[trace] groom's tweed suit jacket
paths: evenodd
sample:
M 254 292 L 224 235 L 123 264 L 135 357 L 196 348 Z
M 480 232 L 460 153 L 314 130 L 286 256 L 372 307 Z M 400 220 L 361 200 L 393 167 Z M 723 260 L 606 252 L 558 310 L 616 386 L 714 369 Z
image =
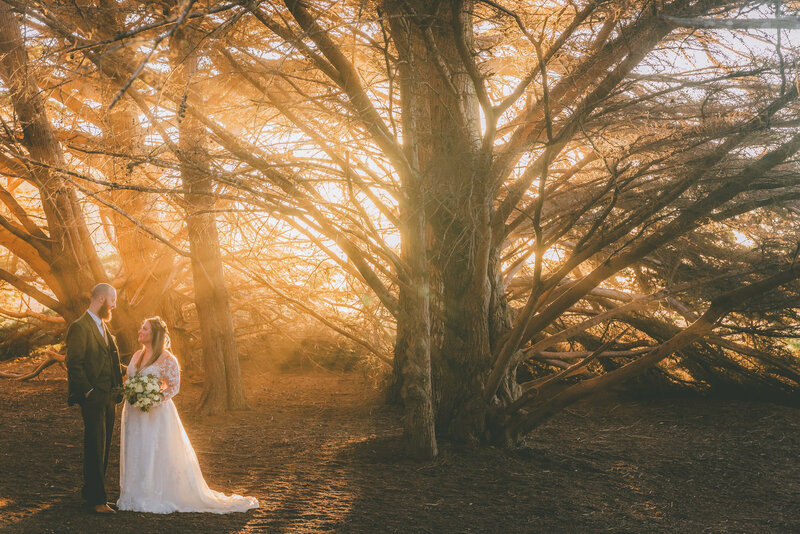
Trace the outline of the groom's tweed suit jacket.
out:
M 83 401 L 87 392 L 93 388 L 103 395 L 107 401 L 116 401 L 109 396 L 113 386 L 122 386 L 122 380 L 118 348 L 115 339 L 107 329 L 103 322 L 103 327 L 106 331 L 108 342 L 105 341 L 96 324 L 88 313 L 84 313 L 80 318 L 71 324 L 68 330 L 66 340 L 66 362 L 68 373 L 68 404 L 72 405 Z

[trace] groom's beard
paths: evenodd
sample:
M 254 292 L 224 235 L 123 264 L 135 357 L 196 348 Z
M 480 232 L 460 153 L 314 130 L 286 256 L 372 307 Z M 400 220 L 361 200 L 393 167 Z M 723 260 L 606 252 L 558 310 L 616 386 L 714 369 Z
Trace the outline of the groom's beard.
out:
M 112 317 L 112 313 L 111 310 L 106 302 L 104 302 L 98 311 L 98 317 L 105 321 L 110 321 Z

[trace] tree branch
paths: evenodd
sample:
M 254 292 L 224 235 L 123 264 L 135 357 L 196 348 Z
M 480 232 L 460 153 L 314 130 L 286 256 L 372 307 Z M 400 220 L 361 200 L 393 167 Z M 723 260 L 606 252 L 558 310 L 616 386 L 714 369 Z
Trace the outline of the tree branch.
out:
M 0 280 L 5 281 L 23 293 L 33 298 L 43 305 L 55 311 L 64 317 L 66 310 L 62 304 L 52 297 L 44 293 L 38 289 L 24 281 L 18 276 L 3 269 L 0 269 Z
M 704 18 L 694 18 L 670 16 L 664 15 L 663 19 L 678 27 L 698 28 L 709 29 L 785 29 L 789 30 L 800 29 L 800 16 L 787 16 L 771 18 L 755 19 L 748 19 L 744 18 L 734 19 Z

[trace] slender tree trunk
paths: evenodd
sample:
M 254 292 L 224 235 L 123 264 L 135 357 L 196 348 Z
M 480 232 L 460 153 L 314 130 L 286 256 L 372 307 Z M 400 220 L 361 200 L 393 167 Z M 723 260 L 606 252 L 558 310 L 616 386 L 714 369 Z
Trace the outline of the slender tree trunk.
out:
M 114 243 L 118 251 L 125 285 L 118 290 L 121 298 L 115 313 L 115 322 L 126 324 L 128 328 L 116 328 L 122 354 L 135 352 L 137 344 L 137 325 L 147 316 L 153 314 L 157 307 L 150 289 L 158 285 L 159 278 L 166 276 L 163 269 L 171 267 L 172 258 L 159 258 L 153 240 L 143 236 L 140 230 L 116 210 L 110 210 L 109 216 L 113 223 L 113 233 Z M 103 135 L 106 148 L 113 153 L 135 155 L 143 153 L 143 144 L 137 110 L 130 99 L 123 99 L 104 115 Z M 112 203 L 122 210 L 147 224 L 152 222 L 148 216 L 148 209 L 154 201 L 153 194 L 123 190 L 110 191 Z M 134 185 L 138 182 L 138 172 L 130 160 L 119 157 L 108 158 L 104 173 L 116 182 Z M 117 84 L 106 82 L 103 87 L 104 103 L 107 107 L 119 89 Z
M 204 391 L 201 400 L 201 410 L 206 413 L 219 413 L 227 409 L 234 410 L 247 408 L 234 333 L 234 328 L 224 276 L 215 216 L 213 210 L 215 202 L 205 152 L 207 137 L 205 127 L 190 113 L 179 118 L 179 145 L 181 173 L 187 209 L 187 224 L 194 284 L 196 310 L 200 325 L 205 373 Z M 191 76 L 198 66 L 197 52 L 184 31 L 177 31 L 172 41 L 175 75 L 178 86 L 185 89 L 186 104 L 202 110 L 202 97 L 191 82 Z
M 398 389 L 405 408 L 404 425 L 407 449 L 410 456 L 419 459 L 430 459 L 438 454 L 434 417 L 431 360 L 431 346 L 430 287 L 427 248 L 428 229 L 424 203 L 424 181 L 421 175 L 413 176 L 404 173 L 401 177 L 403 192 L 400 211 L 401 255 L 406 271 L 399 292 L 394 367 L 394 390 Z M 391 15 L 390 20 L 391 30 L 403 61 L 399 63 L 400 86 L 404 110 L 402 121 L 404 135 L 403 148 L 405 156 L 415 169 L 429 159 L 428 147 L 418 137 L 421 125 L 427 125 L 424 94 L 430 90 L 418 82 L 417 57 L 422 51 L 419 41 L 414 38 L 411 22 L 403 17 L 403 5 L 393 0 L 384 2 L 384 7 Z

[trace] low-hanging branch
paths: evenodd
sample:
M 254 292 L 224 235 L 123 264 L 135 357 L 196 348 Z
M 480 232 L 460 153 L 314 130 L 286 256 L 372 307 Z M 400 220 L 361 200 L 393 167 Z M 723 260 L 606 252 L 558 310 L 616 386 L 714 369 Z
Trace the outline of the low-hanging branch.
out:
M 44 350 L 45 354 L 47 354 L 48 358 L 34 369 L 31 371 L 23 373 L 13 373 L 0 371 L 0 378 L 4 378 L 22 381 L 27 381 L 40 375 L 42 371 L 53 365 L 59 364 L 65 370 L 65 356 L 50 350 Z
M 708 335 L 722 318 L 735 307 L 750 299 L 760 296 L 764 293 L 800 278 L 800 263 L 787 267 L 776 273 L 756 282 L 737 288 L 714 299 L 707 310 L 693 323 L 645 355 L 615 370 L 597 377 L 577 383 L 554 395 L 551 399 L 540 403 L 529 411 L 521 410 L 515 417 L 509 428 L 522 433 L 536 426 L 559 411 L 563 406 L 571 404 L 578 399 L 584 398 L 610 385 L 623 382 L 641 373 L 677 351 Z

